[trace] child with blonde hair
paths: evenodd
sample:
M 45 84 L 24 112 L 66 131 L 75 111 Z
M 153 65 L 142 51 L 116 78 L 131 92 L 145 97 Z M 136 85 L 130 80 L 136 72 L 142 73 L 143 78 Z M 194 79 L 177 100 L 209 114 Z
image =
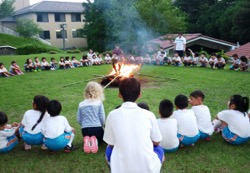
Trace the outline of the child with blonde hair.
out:
M 99 143 L 103 142 L 103 136 L 104 132 L 103 128 L 105 120 L 105 114 L 104 107 L 102 102 L 104 99 L 104 95 L 102 86 L 99 83 L 95 82 L 89 82 L 86 87 L 84 91 L 84 96 L 85 100 L 79 103 L 79 105 L 77 115 L 77 120 L 78 122 L 81 126 L 82 134 L 84 138 L 84 147 L 83 145 L 84 152 L 88 153 L 92 152 L 93 153 L 97 153 L 98 151 L 98 141 Z

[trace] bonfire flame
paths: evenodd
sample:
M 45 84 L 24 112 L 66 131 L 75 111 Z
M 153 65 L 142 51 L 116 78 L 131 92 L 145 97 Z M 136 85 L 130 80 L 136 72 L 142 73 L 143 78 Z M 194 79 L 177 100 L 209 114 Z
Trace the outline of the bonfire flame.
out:
M 115 63 L 113 70 L 109 75 L 118 75 L 124 78 L 127 78 L 132 76 L 134 71 L 136 70 L 136 71 L 140 69 L 140 65 L 132 64 L 117 63 L 116 65 Z

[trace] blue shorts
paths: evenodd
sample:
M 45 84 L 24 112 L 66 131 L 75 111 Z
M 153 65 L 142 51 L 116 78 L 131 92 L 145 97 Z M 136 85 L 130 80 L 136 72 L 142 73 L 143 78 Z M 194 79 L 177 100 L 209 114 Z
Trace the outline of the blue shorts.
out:
M 207 134 L 200 131 L 199 130 L 200 134 L 200 138 L 198 139 L 205 139 L 210 137 L 211 136 Z
M 42 133 L 33 134 L 27 133 L 29 132 L 24 131 L 24 127 L 22 125 L 19 129 L 20 136 L 22 137 L 23 141 L 29 145 L 39 145 L 43 144 L 43 140 L 44 136 L 43 137 Z
M 72 132 L 69 133 L 65 132 L 65 133 L 61 135 L 56 138 L 50 139 L 52 138 L 45 138 L 44 141 L 45 146 L 50 150 L 57 151 L 57 150 L 61 150 L 65 148 L 69 142 L 70 141 Z
M 179 134 L 177 134 L 177 138 L 178 137 L 181 144 L 186 145 L 187 145 L 187 146 L 195 143 L 196 142 L 197 142 L 200 137 L 200 133 L 197 134 L 197 135 L 193 137 L 189 137 Z
M 18 144 L 18 140 L 16 136 L 14 135 L 12 136 L 7 138 L 8 142 L 7 146 L 4 148 L 0 149 L 0 153 L 6 153 L 10 151 Z
M 160 146 L 154 146 L 154 151 L 157 155 L 161 162 L 162 164 L 164 157 L 164 151 L 162 147 Z M 113 149 L 114 148 L 108 145 L 106 149 L 105 154 L 106 160 L 110 163 L 111 156 Z
M 180 147 L 178 145 L 178 147 L 171 149 L 164 149 L 163 147 L 164 152 L 167 153 L 172 153 L 176 151 L 178 151 L 176 150 Z
M 249 137 L 247 138 L 243 138 L 233 133 L 229 130 L 228 126 L 227 126 L 223 128 L 222 132 L 222 136 L 225 140 L 231 144 L 232 144 L 236 145 L 241 144 L 248 141 L 250 139 Z

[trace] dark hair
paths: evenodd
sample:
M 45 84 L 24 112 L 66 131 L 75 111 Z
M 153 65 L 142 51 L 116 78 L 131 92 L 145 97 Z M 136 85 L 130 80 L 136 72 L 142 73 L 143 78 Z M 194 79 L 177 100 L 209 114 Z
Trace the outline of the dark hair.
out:
M 35 57 L 34 60 L 39 59 L 38 57 Z
M 173 53 L 176 54 L 179 56 L 179 53 L 177 52 Z
M 11 65 L 12 65 L 17 62 L 15 61 L 11 61 Z
M 218 54 L 216 57 L 219 59 L 220 57 L 221 59 L 221 55 Z
M 51 61 L 56 59 L 52 57 L 51 60 Z
M 188 99 L 185 95 L 179 94 L 181 95 L 177 95 L 175 98 L 175 101 L 174 102 L 176 106 L 180 109 L 183 109 L 188 107 Z
M 247 56 L 241 56 L 240 59 L 242 62 L 247 62 L 248 61 L 246 57 Z
M 237 110 L 241 112 L 245 115 L 246 111 L 247 112 L 249 108 L 249 98 L 247 97 L 243 97 L 240 95 L 234 95 L 230 97 L 229 105 L 235 104 L 234 105 L 237 107 L 233 110 Z
M 212 53 L 211 56 L 215 56 L 216 58 L 216 53 Z
M 30 64 L 29 63 L 28 61 L 32 59 L 30 58 L 29 57 L 26 61 L 26 64 Z
M 198 57 L 199 55 L 199 53 L 197 52 L 195 52 L 195 57 Z
M 42 56 L 42 61 L 47 58 L 43 57 Z
M 203 92 L 200 90 L 197 90 L 193 91 L 190 95 L 190 97 L 198 98 L 198 97 L 202 98 L 203 101 L 205 97 L 205 96 Z
M 161 101 L 159 105 L 159 111 L 161 115 L 161 117 L 167 118 L 171 116 L 173 114 L 173 110 L 174 108 L 173 104 L 170 100 L 166 99 L 165 99 Z
M 190 53 L 189 52 L 184 53 L 187 54 L 185 55 L 189 57 L 190 55 Z
M 83 55 L 82 58 L 83 59 L 87 59 L 87 55 Z
M 8 119 L 7 115 L 3 112 L 0 112 L 0 126 L 2 126 L 6 124 L 7 124 L 8 120 Z
M 73 56 L 72 56 L 71 60 L 72 58 L 72 60 L 77 57 Z
M 64 57 L 60 57 L 60 62 L 62 58 L 64 62 Z
M 48 111 L 48 113 L 49 113 L 51 117 L 55 117 L 55 116 L 59 115 L 62 109 L 61 103 L 59 101 L 55 100 L 51 100 L 48 105 L 48 109 L 47 107 Z
M 41 122 L 46 112 L 49 101 L 49 99 L 47 97 L 38 95 L 36 96 L 35 96 L 33 100 L 33 104 L 37 105 L 36 106 L 36 110 L 41 111 L 41 114 L 38 120 L 34 126 L 33 126 L 31 130 L 33 131 L 37 125 Z
M 66 56 L 65 59 L 68 60 L 69 60 L 69 56 Z
M 232 57 L 237 57 L 238 59 L 238 55 L 237 54 L 233 54 Z
M 147 103 L 145 102 L 141 102 L 137 104 L 139 108 L 140 107 L 141 108 L 149 111 L 150 109 Z
M 140 83 L 136 78 L 130 77 L 132 78 L 127 78 L 121 81 L 120 85 L 119 86 L 119 91 L 121 95 L 123 98 L 124 102 L 130 101 L 131 102 L 135 102 L 137 99 L 139 97 L 141 88 Z
M 0 63 L 0 66 L 5 65 L 2 63 Z

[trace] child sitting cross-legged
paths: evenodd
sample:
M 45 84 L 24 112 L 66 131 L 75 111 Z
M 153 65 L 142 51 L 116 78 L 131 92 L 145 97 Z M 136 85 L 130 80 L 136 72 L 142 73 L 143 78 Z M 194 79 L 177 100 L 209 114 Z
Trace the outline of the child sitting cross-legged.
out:
M 56 151 L 64 149 L 65 152 L 69 152 L 74 150 L 78 148 L 72 144 L 75 134 L 75 129 L 70 126 L 66 118 L 60 114 L 62 107 L 60 102 L 56 100 L 51 100 L 49 103 L 47 108 L 50 115 L 50 117 L 46 118 L 43 124 L 42 129 L 42 133 L 44 136 L 44 143 L 47 148 L 51 151 Z
M 250 136 L 250 121 L 247 112 L 249 108 L 249 98 L 247 97 L 243 97 L 240 95 L 235 95 L 231 96 L 229 101 L 228 104 L 228 110 L 224 110 L 218 113 L 215 120 L 213 122 L 214 128 L 216 132 L 222 130 L 222 136 L 228 143 L 233 144 L 235 145 L 244 143 L 248 141 Z
M 199 90 L 195 90 L 197 91 L 193 91 L 190 95 L 190 103 L 192 106 L 192 108 L 191 108 L 195 114 L 199 131 L 200 133 L 200 139 L 205 139 L 203 140 L 209 141 L 212 134 L 214 130 L 213 127 L 211 120 L 211 117 L 209 108 L 207 106 L 203 105 L 203 103 L 205 96 L 203 92 Z
M 49 102 L 49 100 L 47 97 L 38 95 L 36 96 L 35 96 L 32 102 L 32 105 L 33 109 L 26 111 L 21 122 L 20 128 L 19 129 L 20 135 L 22 138 L 24 142 L 24 149 L 27 150 L 31 149 L 31 146 L 34 145 L 41 145 L 41 149 L 46 149 L 46 148 L 43 144 L 43 140 L 44 136 L 41 133 L 41 128 L 44 121 L 49 115 L 47 112 L 47 106 Z
M 104 95 L 102 86 L 99 83 L 95 82 L 89 82 L 86 87 L 84 93 L 85 100 L 79 103 L 79 105 L 77 115 L 77 120 L 81 127 L 83 138 L 84 144 L 83 148 L 85 153 L 97 153 L 98 151 L 98 142 L 99 144 L 104 141 L 103 140 L 104 129 L 103 128 L 105 120 L 105 116 L 104 107 L 102 102 L 104 99 Z
M 163 138 L 161 142 L 160 143 L 161 147 L 163 148 L 165 152 L 169 153 L 173 152 L 177 150 L 179 146 L 179 140 L 177 136 L 177 120 L 173 118 L 170 118 L 173 113 L 173 107 L 174 109 L 173 103 L 169 100 L 165 99 L 161 101 L 159 105 L 159 111 L 161 118 L 157 119 L 157 122 Z
M 4 66 L 4 64 L 2 63 L 0 63 L 0 78 L 1 76 L 4 77 L 14 76 L 15 75 L 9 72 L 8 71 Z
M 10 125 L 6 123 L 8 123 L 8 119 L 7 115 L 4 112 L 0 112 L 0 153 L 6 153 L 10 151 L 17 145 L 18 141 L 17 136 L 16 138 L 15 134 L 18 128 L 19 124 L 17 123 L 13 123 Z
M 200 133 L 199 132 L 195 115 L 193 111 L 189 109 L 188 108 L 188 99 L 185 95 L 179 94 L 181 95 L 176 96 L 175 101 L 176 110 L 171 117 L 176 119 L 178 124 L 178 135 L 177 135 L 180 141 L 182 148 L 184 145 L 187 146 L 189 145 L 194 146 L 195 142 L 197 142 L 200 137 Z

